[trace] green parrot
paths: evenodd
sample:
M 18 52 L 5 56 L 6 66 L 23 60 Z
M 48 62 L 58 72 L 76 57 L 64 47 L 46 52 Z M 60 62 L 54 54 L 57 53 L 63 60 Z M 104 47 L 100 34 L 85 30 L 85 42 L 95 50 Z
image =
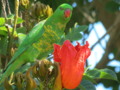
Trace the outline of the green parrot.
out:
M 68 21 L 70 20 L 72 13 L 72 9 L 73 9 L 71 5 L 65 3 L 61 5 L 60 5 L 52 15 L 44 21 L 41 22 L 37 24 L 25 38 L 18 48 L 18 50 L 17 50 L 8 64 L 6 70 L 3 74 L 0 80 L 0 84 L 3 83 L 3 82 L 5 79 L 7 77 L 13 72 L 17 69 L 22 65 L 28 62 L 34 62 L 37 58 L 41 59 L 48 56 L 47 55 L 53 50 L 53 43 L 59 43 L 61 39 L 61 38 L 64 34 L 64 30 Z

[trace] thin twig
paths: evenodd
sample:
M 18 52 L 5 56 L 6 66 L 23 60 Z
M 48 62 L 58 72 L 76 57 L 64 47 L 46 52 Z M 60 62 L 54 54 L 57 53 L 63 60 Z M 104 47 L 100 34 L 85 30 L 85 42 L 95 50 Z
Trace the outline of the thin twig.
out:
M 9 58 L 11 55 L 11 50 L 9 46 L 11 45 L 9 45 L 10 37 L 10 30 L 8 25 L 6 24 L 5 23 L 6 30 L 7 28 L 8 36 L 8 42 L 7 51 L 5 63 L 4 67 L 6 67 L 7 64 L 9 60 Z
M 14 25 L 12 33 L 12 37 L 13 35 L 13 34 L 16 29 L 17 20 L 18 16 L 19 4 L 19 0 L 15 0 L 15 14 L 14 21 Z
M 7 53 L 8 51 L 7 56 L 5 66 L 5 68 L 7 64 L 10 56 L 11 56 L 11 52 L 10 54 L 11 50 L 10 45 L 10 38 L 11 36 L 9 27 L 6 23 L 5 25 L 6 26 L 8 33 L 8 42 Z
M 8 11 L 8 14 L 11 14 L 11 12 L 8 0 L 6 0 L 7 7 Z
M 1 0 L 1 4 L 2 4 L 2 11 L 5 19 L 5 22 L 7 22 L 7 13 L 6 13 L 6 9 L 5 9 L 6 8 L 6 2 L 4 0 Z M 7 62 L 8 58 L 6 58 L 6 60 L 4 60 L 6 66 L 6 62 Z M 0 56 L 0 58 L 2 60 L 2 57 Z M 0 61 L 0 63 L 2 62 Z M 3 64 L 3 63 L 2 63 Z M 4 65 L 3 66 L 4 66 Z
M 113 30 L 114 32 L 116 28 L 120 21 L 118 20 L 120 20 L 119 15 L 120 17 L 120 13 L 117 13 L 118 16 L 116 18 L 114 23 L 113 24 L 103 36 L 91 47 L 91 51 L 104 37 L 108 34 L 111 34 Z
M 108 30 L 108 32 L 106 32 L 95 44 L 91 47 L 91 51 L 103 38 L 109 33 L 111 33 L 109 32 L 113 30 L 111 29 L 112 30 Z
M 8 13 L 9 16 L 11 13 L 10 6 L 8 0 L 6 0 L 7 7 Z M 12 26 L 12 20 L 10 18 L 10 23 Z
M 91 16 L 86 12 L 81 9 L 78 9 L 89 22 L 92 23 L 96 21 L 94 20 L 96 19 L 92 18 L 92 16 Z
M 2 57 L 0 53 L 0 69 L 2 66 L 2 61 L 1 57 Z M 0 73 L 1 75 L 1 71 Z
M 117 40 L 119 38 L 119 34 L 118 34 L 119 32 L 118 31 L 120 30 L 118 28 L 119 28 L 119 24 L 120 24 L 120 12 L 116 13 L 116 19 L 114 20 L 113 24 L 110 26 L 110 28 L 108 29 L 108 32 L 107 32 L 110 35 L 110 38 L 106 46 L 107 46 L 104 54 L 101 60 L 100 60 L 100 62 L 97 63 L 97 65 L 95 66 L 96 68 L 105 68 L 109 61 L 110 61 L 108 57 L 108 56 L 111 51 L 112 48 L 111 47 L 113 47 L 114 48 L 115 46 L 113 46 L 113 43 L 115 43 L 116 41 L 114 41 L 114 38 L 116 38 L 116 36 L 117 36 Z M 118 36 L 116 35 L 117 32 Z M 116 39 L 115 39 L 116 40 Z M 112 45 L 111 45 L 112 44 Z M 94 45 L 95 46 L 95 45 Z
M 5 1 L 1 0 L 3 13 L 6 21 L 7 21 L 7 16 L 5 8 L 6 4 L 5 6 Z
M 14 72 L 12 72 L 12 74 L 10 76 L 10 80 L 8 81 L 11 86 L 12 84 L 13 86 L 14 82 L 12 83 L 13 78 L 14 76 Z
M 8 24 L 5 24 L 5 26 L 7 29 L 8 33 L 8 37 L 10 37 L 10 30 Z
M 94 26 L 94 23 L 93 25 L 94 31 L 96 35 L 96 36 L 99 40 L 100 37 L 99 37 L 97 32 Z M 99 43 L 103 50 L 105 50 L 105 49 L 101 43 L 100 41 Z
M 16 27 L 18 15 L 19 4 L 19 0 L 15 0 L 15 12 L 14 21 L 14 25 L 13 29 L 11 33 L 9 44 L 10 43 L 9 45 L 11 46 L 9 46 L 11 50 L 13 43 L 13 37 L 15 30 L 16 32 Z M 11 56 L 11 52 L 9 52 L 10 54 Z

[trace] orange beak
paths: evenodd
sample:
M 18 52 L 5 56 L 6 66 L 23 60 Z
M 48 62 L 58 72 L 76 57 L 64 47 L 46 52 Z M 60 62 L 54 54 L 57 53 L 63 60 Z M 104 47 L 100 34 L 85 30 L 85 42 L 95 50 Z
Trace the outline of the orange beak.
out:
M 66 9 L 64 13 L 65 18 L 66 18 L 70 17 L 71 11 L 70 9 Z

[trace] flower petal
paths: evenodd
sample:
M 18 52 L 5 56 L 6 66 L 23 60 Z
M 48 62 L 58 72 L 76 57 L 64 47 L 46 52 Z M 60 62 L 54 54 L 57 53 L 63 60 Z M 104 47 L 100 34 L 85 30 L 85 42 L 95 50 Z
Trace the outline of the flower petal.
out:
M 53 56 L 54 60 L 54 61 L 59 62 L 61 62 L 61 60 L 59 56 L 60 46 L 61 45 L 54 44 L 54 53 L 53 51 L 54 58 Z
M 82 46 L 81 46 L 79 42 L 77 42 L 77 46 L 76 44 L 75 48 L 78 52 Z
M 83 62 L 83 64 L 84 64 L 86 60 L 89 56 L 91 53 L 90 49 L 88 48 L 89 44 L 90 43 L 86 42 L 86 45 L 82 46 L 81 48 L 80 46 L 80 51 L 78 52 L 76 56 L 76 60 L 78 60 L 78 62 L 81 62 L 79 63 Z
M 62 83 L 64 88 L 65 86 L 66 88 L 66 84 L 70 83 L 68 81 L 71 77 L 72 76 L 68 74 L 71 72 L 72 68 L 73 67 L 74 67 L 73 63 L 76 55 L 77 53 L 76 49 L 75 48 L 71 43 L 69 40 L 66 40 L 61 48 L 60 53 L 61 61 L 61 65 L 60 63 L 61 67 L 62 81 L 65 81 L 63 82 Z
M 62 60 L 61 63 L 63 64 L 67 62 L 68 63 L 75 58 L 75 57 L 77 53 L 76 49 L 75 48 L 71 43 L 69 40 L 66 40 L 62 46 L 60 52 L 60 56 Z

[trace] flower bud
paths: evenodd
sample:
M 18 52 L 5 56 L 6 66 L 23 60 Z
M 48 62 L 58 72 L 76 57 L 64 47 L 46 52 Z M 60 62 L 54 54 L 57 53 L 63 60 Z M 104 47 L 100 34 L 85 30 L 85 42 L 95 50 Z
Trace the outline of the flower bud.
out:
M 47 89 L 49 88 L 53 88 L 55 79 L 57 76 L 58 71 L 57 66 L 57 65 L 48 60 L 44 59 L 39 61 L 32 67 L 32 72 L 35 78 L 36 78 L 41 81 L 40 84 L 42 86 Z
M 12 90 L 12 87 L 9 83 L 8 79 L 6 78 L 4 82 L 4 86 L 6 90 Z
M 57 67 L 58 71 L 57 76 L 55 80 L 54 86 L 54 90 L 62 90 L 62 84 L 61 79 L 61 75 L 59 63 L 55 62 L 55 64 Z
M 31 70 L 31 67 L 26 73 L 26 90 L 33 90 L 37 87 L 36 83 L 33 78 L 32 78 L 30 74 Z
M 84 67 L 86 60 L 90 55 L 91 54 L 91 50 L 88 48 L 89 44 L 87 41 L 86 44 L 87 45 L 81 46 L 78 42 L 76 46 L 73 46 L 69 40 L 66 40 L 63 44 L 62 46 L 55 44 L 54 45 L 54 60 L 55 62 L 59 62 L 60 64 L 61 76 L 62 80 L 61 78 L 62 82 L 62 86 L 67 89 L 73 89 L 77 87 L 80 83 L 81 82 L 84 71 Z
M 20 0 L 20 4 L 26 8 L 27 8 L 29 4 L 29 0 Z
M 31 16 L 39 18 L 41 20 L 45 19 L 46 18 L 47 18 L 52 15 L 53 11 L 52 8 L 51 9 L 49 5 L 46 5 L 38 1 L 37 3 L 36 1 L 36 3 L 32 5 L 31 12 Z
M 25 79 L 25 77 L 22 73 L 18 72 L 20 73 L 16 73 L 14 76 L 14 79 L 15 85 L 18 87 L 16 88 L 23 89 L 23 83 Z

